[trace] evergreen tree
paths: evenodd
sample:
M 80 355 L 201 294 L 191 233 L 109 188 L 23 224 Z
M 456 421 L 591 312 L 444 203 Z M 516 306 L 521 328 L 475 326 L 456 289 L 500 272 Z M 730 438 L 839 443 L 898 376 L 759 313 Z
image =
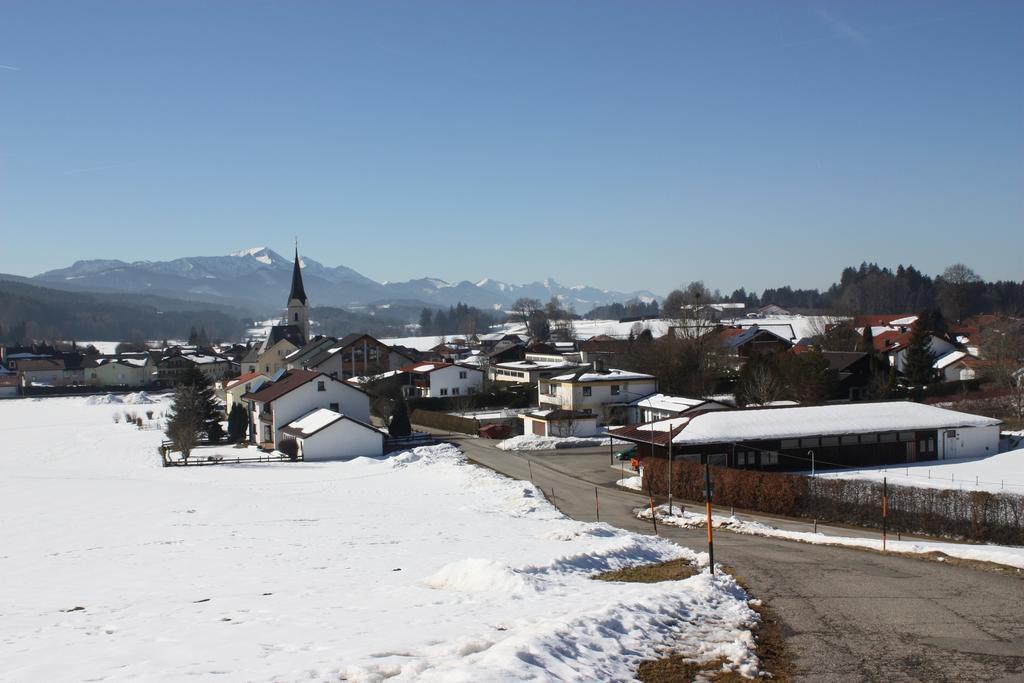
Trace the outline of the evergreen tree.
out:
M 923 320 L 919 320 L 913 327 L 906 352 L 904 373 L 911 385 L 915 387 L 922 387 L 931 382 L 934 376 L 934 357 L 929 347 L 931 335 Z
M 176 391 L 166 426 L 165 433 L 175 449 L 181 452 L 183 458 L 187 460 L 192 450 L 197 444 L 199 439 L 198 435 L 204 426 L 201 413 L 198 392 L 194 385 L 180 384 Z
M 248 429 L 248 413 L 244 407 L 238 403 L 234 403 L 228 417 L 228 429 L 229 439 L 233 442 L 237 442 L 245 439 Z
M 861 344 L 861 351 L 865 353 L 872 354 L 874 353 L 873 333 L 870 325 L 865 325 L 862 335 Z
M 216 398 L 212 381 L 196 365 L 192 364 L 182 372 L 179 378 L 179 386 L 186 386 L 193 387 L 196 404 L 196 411 L 200 418 L 203 425 L 201 431 L 205 432 L 211 441 L 213 436 L 222 434 L 219 424 L 215 428 L 212 423 L 218 423 L 221 418 L 221 410 Z
M 412 431 L 411 424 L 409 419 L 408 408 L 404 398 L 400 398 L 397 403 L 389 425 L 389 434 L 393 437 L 402 437 L 411 435 Z
M 194 326 L 191 326 L 188 342 L 189 345 L 194 346 L 198 344 L 199 336 L 198 332 Z
M 433 334 L 434 323 L 434 319 L 432 310 L 426 307 L 422 309 L 419 320 L 420 330 L 420 335 L 427 336 Z

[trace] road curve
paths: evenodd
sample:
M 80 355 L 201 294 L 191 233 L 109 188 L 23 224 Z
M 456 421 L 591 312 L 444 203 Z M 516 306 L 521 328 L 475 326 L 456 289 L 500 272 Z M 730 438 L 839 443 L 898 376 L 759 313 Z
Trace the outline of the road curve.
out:
M 992 573 L 953 565 L 844 548 L 797 543 L 784 540 L 720 532 L 715 537 L 716 561 L 729 565 L 747 584 L 751 592 L 770 604 L 784 624 L 784 630 L 798 680 L 831 681 L 1024 681 L 1024 575 Z M 609 466 L 607 452 L 528 454 L 505 453 L 486 440 L 456 436 L 451 440 L 462 448 L 469 459 L 515 478 L 535 481 L 567 516 L 584 521 L 595 521 L 595 486 L 599 489 L 601 521 L 642 533 L 653 533 L 651 525 L 635 518 L 631 511 L 647 499 L 612 486 L 616 474 Z M 699 550 L 706 549 L 705 531 L 662 526 L 658 530 L 678 543 Z

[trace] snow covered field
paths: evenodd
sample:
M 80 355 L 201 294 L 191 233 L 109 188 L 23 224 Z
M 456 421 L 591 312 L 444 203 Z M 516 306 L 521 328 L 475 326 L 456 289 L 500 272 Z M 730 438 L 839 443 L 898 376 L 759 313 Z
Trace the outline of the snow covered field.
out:
M 819 472 L 816 476 L 874 480 L 880 482 L 886 477 L 891 484 L 910 486 L 987 491 L 993 493 L 1012 493 L 1024 495 L 1024 448 L 981 458 L 971 459 L 922 462 L 900 467 L 883 467 L 851 470 Z
M 0 527 L 0 680 L 382 680 L 621 680 L 630 678 L 638 662 L 676 646 L 701 662 L 720 658 L 749 675 L 758 670 L 749 628 L 754 617 L 745 595 L 728 576 L 701 574 L 682 581 L 656 584 L 607 583 L 589 579 L 594 572 L 680 557 L 706 562 L 707 558 L 660 539 L 566 519 L 531 486 L 471 465 L 451 446 L 424 447 L 389 459 L 161 469 L 156 449 L 162 434 L 112 423 L 125 406 L 74 398 L 1 401 Z M 157 397 L 154 409 L 166 410 L 167 397 Z
M 963 544 L 927 541 L 899 541 L 890 538 L 886 543 L 887 550 L 894 552 L 920 554 L 940 552 L 948 556 L 962 559 L 984 561 L 1024 569 L 1024 548 L 1013 546 Z M 783 530 L 760 522 L 741 520 L 734 516 L 712 515 L 712 527 L 750 535 L 780 538 L 816 544 L 837 545 L 882 550 L 882 539 L 830 535 L 819 533 Z M 700 528 L 706 526 L 706 514 L 686 511 L 675 505 L 670 517 L 667 504 L 655 507 L 659 522 L 686 528 Z M 651 519 L 651 508 L 641 507 L 633 511 L 639 519 Z

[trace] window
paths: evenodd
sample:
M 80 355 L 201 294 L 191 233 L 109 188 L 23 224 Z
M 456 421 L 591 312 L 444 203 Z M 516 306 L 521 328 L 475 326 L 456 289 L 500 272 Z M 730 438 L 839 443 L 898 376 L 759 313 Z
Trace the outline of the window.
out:
M 455 396 L 459 395 L 460 393 L 460 389 L 457 387 L 453 388 L 452 389 L 452 395 Z
M 317 391 L 320 392 L 324 392 L 326 389 L 325 385 L 325 381 L 318 381 L 317 384 Z
M 868 434 L 866 435 L 861 435 L 860 440 L 861 444 L 873 444 L 878 442 L 878 434 Z
M 778 453 L 774 451 L 767 451 L 762 453 L 762 465 L 778 465 Z
M 459 379 L 466 379 L 467 377 L 467 371 L 460 371 L 459 374 Z
M 620 386 L 618 385 L 611 385 L 610 390 L 611 395 L 619 395 L 620 393 Z
M 329 409 L 332 411 L 336 412 L 340 412 L 339 403 L 335 402 L 333 402 L 329 404 Z
M 586 408 L 581 411 L 585 414 L 592 414 L 592 409 L 588 408 Z
M 293 320 L 297 322 L 298 320 L 298 314 L 296 311 L 294 314 Z
M 441 388 L 440 391 L 440 395 L 443 396 L 447 396 L 448 394 L 448 389 L 446 388 Z
M 839 445 L 839 437 L 836 437 L 821 437 L 821 447 L 834 447 Z
M 879 435 L 879 443 L 892 443 L 897 441 L 897 433 L 884 433 Z
M 899 432 L 899 440 L 903 442 L 911 442 L 915 441 L 915 432 Z
M 858 437 L 855 435 L 846 435 L 841 437 L 841 445 L 854 445 L 858 444 Z
M 800 440 L 800 446 L 803 448 L 811 448 L 820 446 L 818 438 L 804 438 Z
M 780 444 L 780 448 L 785 449 L 792 449 L 799 448 L 799 439 L 789 439 L 787 440 L 782 440 Z
M 467 391 L 468 391 L 469 394 L 475 394 L 476 392 L 476 388 L 474 387 L 469 387 Z
M 582 394 L 584 397 L 588 397 L 592 396 L 592 387 L 586 386 L 582 388 Z

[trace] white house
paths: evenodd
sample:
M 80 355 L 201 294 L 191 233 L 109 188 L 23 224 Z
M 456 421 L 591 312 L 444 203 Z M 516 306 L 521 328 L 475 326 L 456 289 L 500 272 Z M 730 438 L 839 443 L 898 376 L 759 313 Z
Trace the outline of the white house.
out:
M 733 407 L 720 402 L 705 398 L 694 398 L 657 393 L 634 400 L 631 404 L 635 410 L 634 422 L 649 422 L 679 417 L 683 415 L 712 410 L 730 409 Z
M 365 423 L 369 423 L 369 395 L 356 387 L 322 373 L 300 370 L 293 370 L 284 373 L 278 380 L 261 385 L 253 392 L 243 394 L 242 399 L 250 404 L 251 434 L 262 447 L 276 449 L 283 429 L 298 418 L 318 408 L 324 408 L 350 417 Z
M 592 436 L 598 433 L 597 415 L 592 413 L 577 412 L 558 409 L 534 410 L 520 415 L 523 422 L 523 433 L 541 436 L 562 437 L 585 437 Z
M 343 459 L 365 456 L 379 456 L 383 454 L 384 444 L 384 432 L 364 422 L 328 409 L 318 408 L 289 423 L 282 431 L 282 435 L 296 439 L 299 457 L 306 461 L 317 461 Z
M 425 362 L 405 366 L 402 370 L 408 377 L 404 389 L 407 396 L 418 396 L 430 398 L 464 396 L 480 392 L 483 384 L 483 373 L 480 369 L 459 364 L 436 362 Z
M 936 371 L 940 373 L 944 382 L 966 381 L 976 379 L 976 359 L 963 351 L 954 350 L 936 359 L 933 364 Z
M 96 366 L 86 370 L 87 383 L 91 385 L 111 387 L 115 386 L 138 387 L 145 386 L 155 381 L 155 369 L 151 363 L 148 354 L 141 354 L 140 357 L 124 357 L 102 358 L 98 360 Z
M 490 378 L 495 382 L 536 384 L 540 379 L 545 379 L 579 369 L 579 364 L 568 361 L 562 358 L 555 360 L 533 360 L 528 357 L 526 360 L 492 364 L 488 370 Z
M 615 369 L 593 369 L 585 368 L 569 374 L 555 376 L 549 379 L 541 379 L 538 384 L 538 400 L 540 409 L 549 408 L 595 414 L 602 423 L 628 420 L 629 404 L 636 399 L 653 394 L 657 389 L 657 380 L 652 375 Z

